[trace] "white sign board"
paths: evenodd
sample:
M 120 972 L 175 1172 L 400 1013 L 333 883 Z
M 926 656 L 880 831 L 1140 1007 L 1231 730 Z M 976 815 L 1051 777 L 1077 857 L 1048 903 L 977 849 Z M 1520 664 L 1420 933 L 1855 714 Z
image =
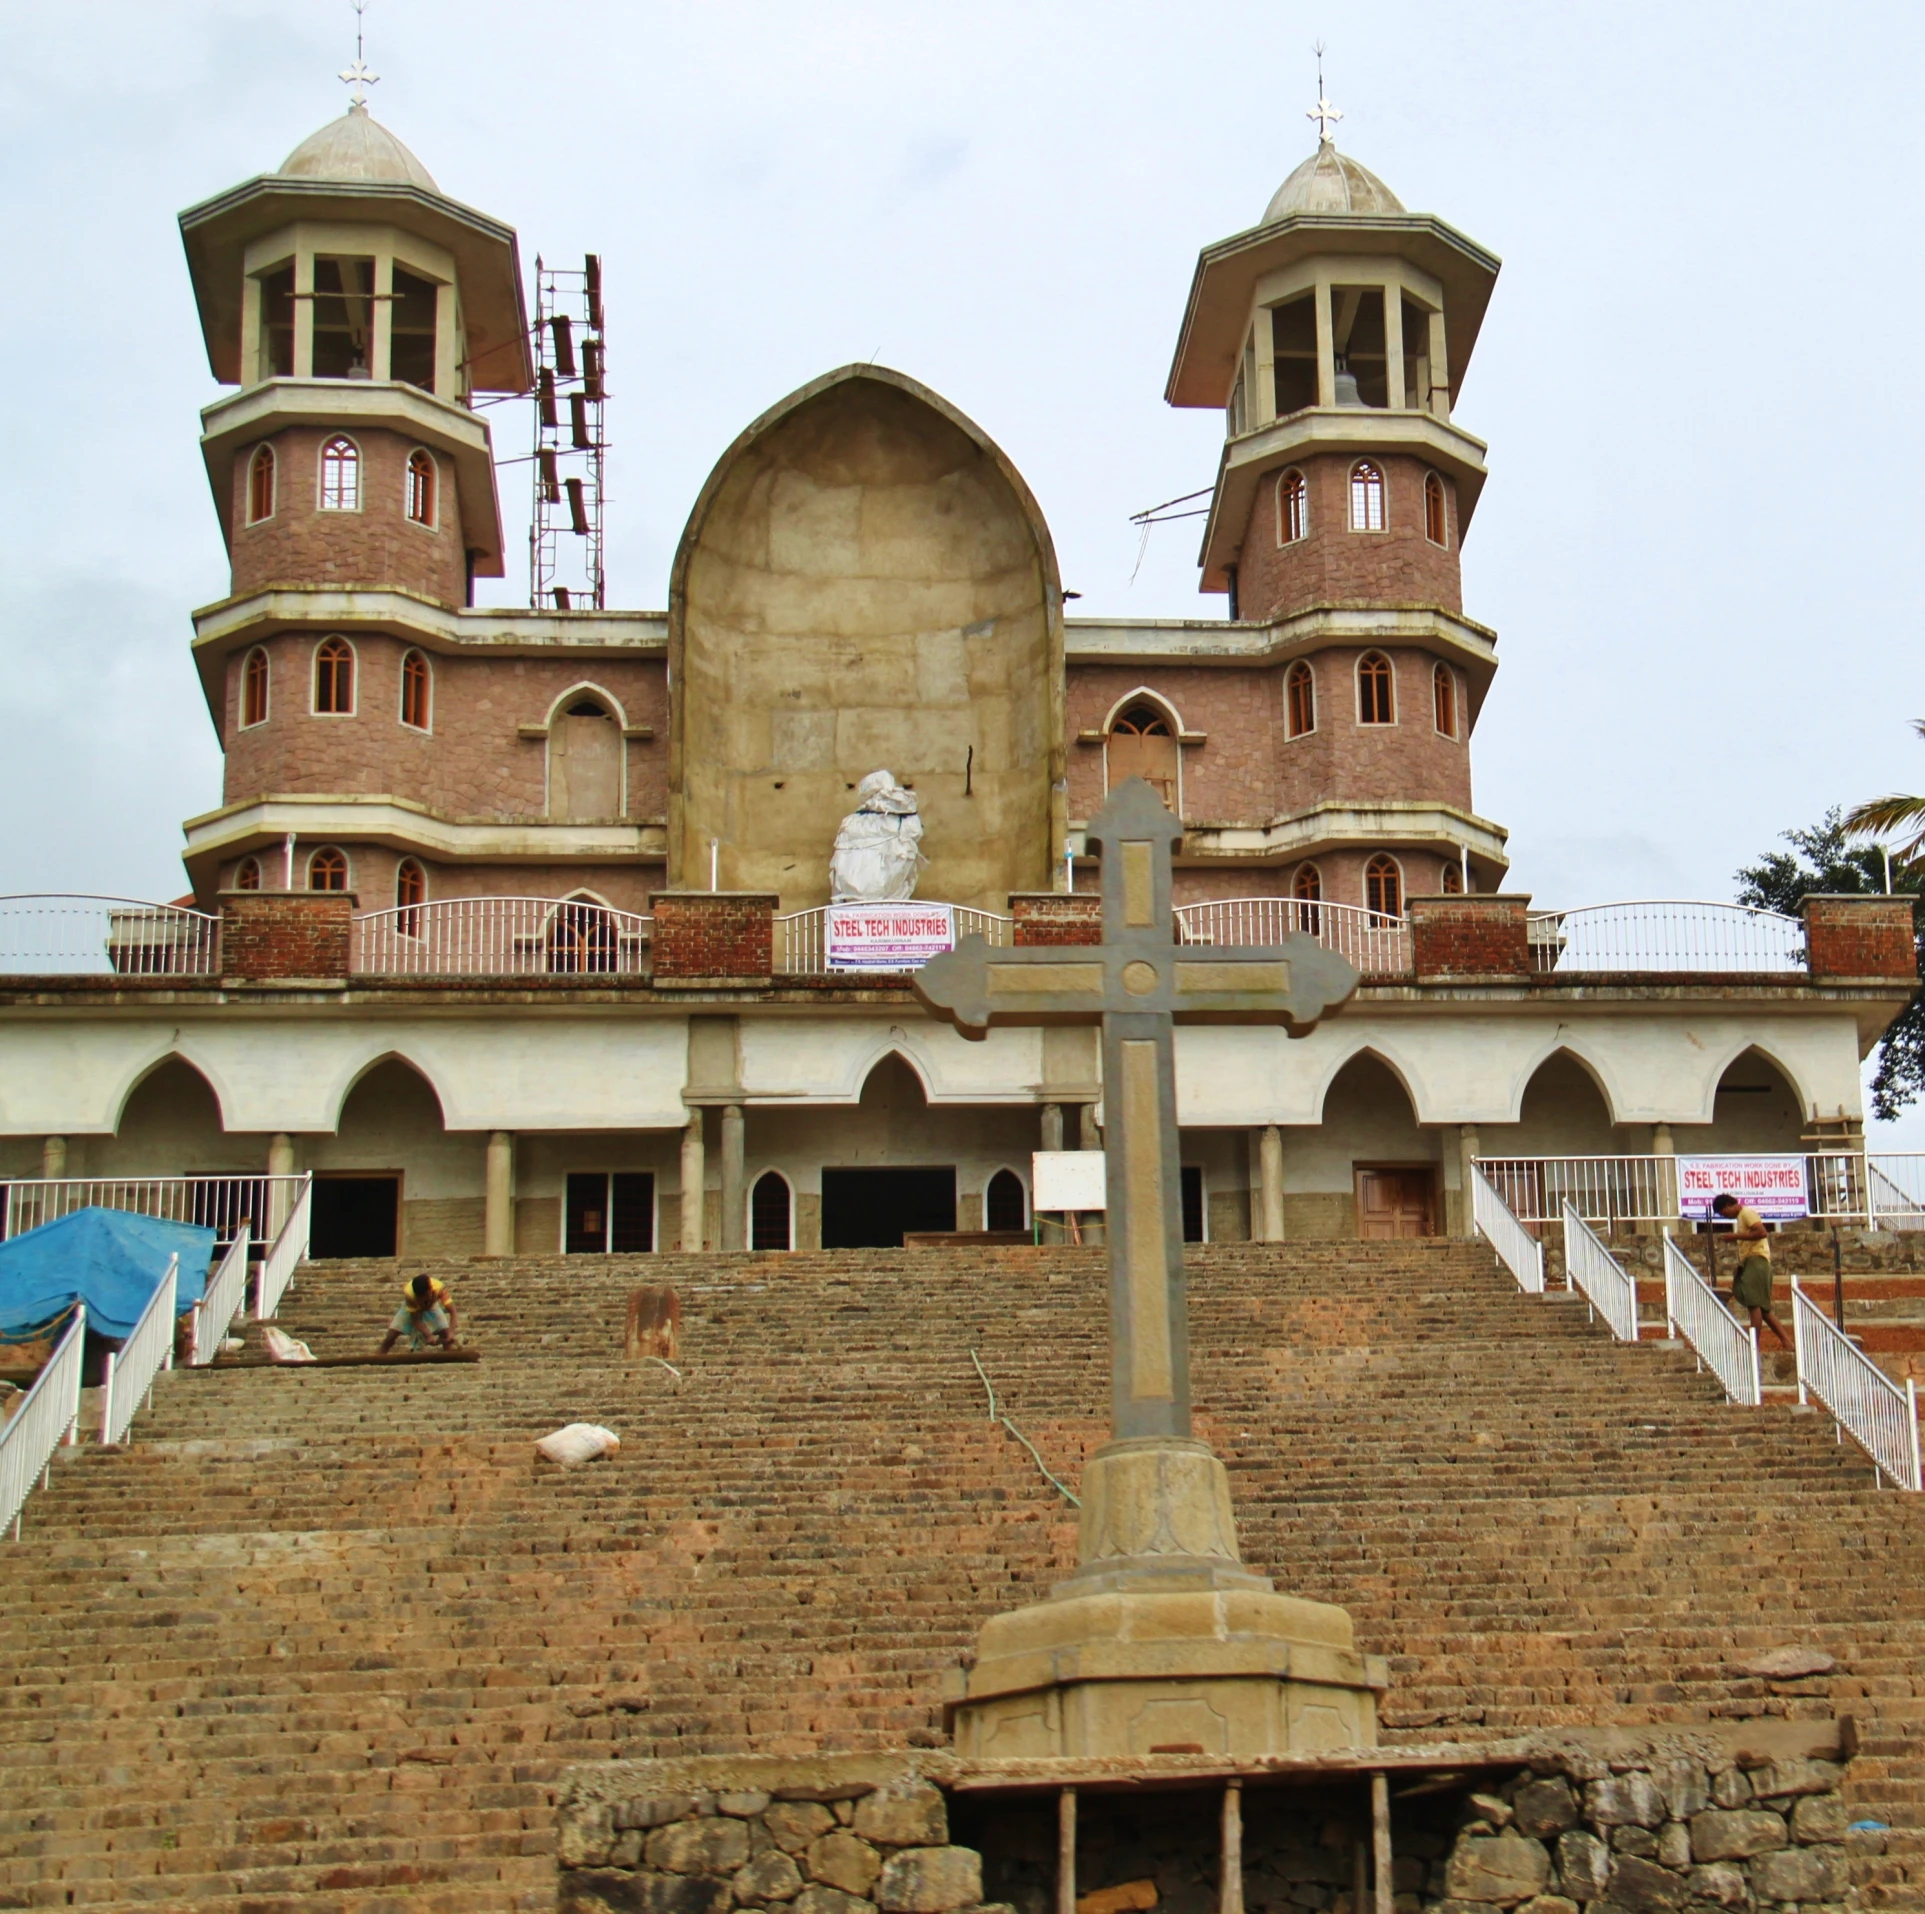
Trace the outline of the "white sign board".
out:
M 1799 1155 L 1680 1157 L 1676 1159 L 1681 1218 L 1699 1221 L 1710 1219 L 1712 1200 L 1721 1193 L 1729 1193 L 1768 1223 L 1803 1219 L 1808 1213 L 1805 1158 Z
M 1032 1154 L 1032 1207 L 1041 1212 L 1106 1211 L 1106 1157 L 1104 1151 L 1040 1151 Z
M 948 904 L 906 902 L 832 905 L 825 915 L 825 948 L 827 969 L 834 971 L 900 972 L 918 969 L 936 955 L 953 950 L 955 941 L 953 908 Z

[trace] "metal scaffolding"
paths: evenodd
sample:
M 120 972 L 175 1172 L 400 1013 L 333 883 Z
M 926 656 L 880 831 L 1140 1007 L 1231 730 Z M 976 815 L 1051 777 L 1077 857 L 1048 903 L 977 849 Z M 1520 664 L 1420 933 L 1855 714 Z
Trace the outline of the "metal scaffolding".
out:
M 604 543 L 605 468 L 605 360 L 601 260 L 590 253 L 579 270 L 550 268 L 536 258 L 534 500 L 530 537 L 530 585 L 532 606 L 559 609 L 605 608 Z

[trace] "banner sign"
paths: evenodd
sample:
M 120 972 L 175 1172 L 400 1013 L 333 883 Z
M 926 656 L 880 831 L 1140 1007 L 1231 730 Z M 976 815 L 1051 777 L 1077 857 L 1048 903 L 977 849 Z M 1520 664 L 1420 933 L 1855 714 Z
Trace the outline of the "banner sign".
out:
M 1809 1214 L 1805 1158 L 1798 1155 L 1676 1157 L 1680 1215 L 1684 1220 L 1710 1220 L 1712 1199 L 1727 1192 L 1768 1222 L 1799 1221 Z
M 953 908 L 945 903 L 890 903 L 830 905 L 825 917 L 825 947 L 827 968 L 832 971 L 902 972 L 918 969 L 936 955 L 953 950 L 955 941 Z
M 1107 1209 L 1105 1151 L 1040 1151 L 1032 1154 L 1032 1207 L 1039 1212 L 1102 1211 Z

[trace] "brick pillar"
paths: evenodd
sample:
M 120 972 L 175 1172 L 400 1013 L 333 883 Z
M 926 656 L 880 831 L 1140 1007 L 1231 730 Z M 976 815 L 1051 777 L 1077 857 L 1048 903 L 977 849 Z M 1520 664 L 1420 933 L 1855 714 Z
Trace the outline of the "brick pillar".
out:
M 224 891 L 217 897 L 221 916 L 220 963 L 222 977 L 248 982 L 301 983 L 346 981 L 350 971 L 355 894 L 348 892 Z
M 1801 911 L 1805 923 L 1810 975 L 1815 978 L 1916 982 L 1918 970 L 1913 924 L 1913 900 L 1907 896 L 1810 894 L 1801 900 Z
M 1530 969 L 1526 925 L 1529 898 L 1526 894 L 1490 894 L 1413 897 L 1408 902 L 1414 969 L 1418 981 L 1471 977 L 1525 981 Z
M 1013 918 L 1013 943 L 1018 946 L 1095 945 L 1102 941 L 1101 897 L 1095 893 L 1012 893 L 1008 901 Z
M 716 892 L 660 892 L 649 897 L 654 919 L 652 945 L 654 983 L 665 988 L 769 983 L 772 977 L 773 921 L 778 898 L 772 893 Z

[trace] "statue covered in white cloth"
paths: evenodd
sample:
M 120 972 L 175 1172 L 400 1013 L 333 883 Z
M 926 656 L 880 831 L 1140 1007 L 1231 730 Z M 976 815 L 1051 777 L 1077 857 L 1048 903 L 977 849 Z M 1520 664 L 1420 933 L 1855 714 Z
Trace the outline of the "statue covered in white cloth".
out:
M 865 776 L 857 786 L 858 808 L 843 818 L 837 834 L 830 867 L 831 895 L 834 903 L 906 901 L 913 896 L 924 859 L 919 849 L 923 827 L 914 793 L 897 784 L 891 771 L 882 768 Z

